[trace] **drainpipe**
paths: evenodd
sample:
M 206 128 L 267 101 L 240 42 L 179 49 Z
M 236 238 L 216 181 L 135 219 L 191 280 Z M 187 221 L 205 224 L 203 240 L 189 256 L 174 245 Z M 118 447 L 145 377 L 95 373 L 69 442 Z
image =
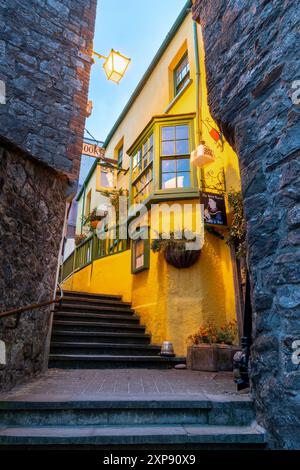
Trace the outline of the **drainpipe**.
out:
M 194 38 L 195 61 L 196 71 L 196 146 L 200 145 L 202 138 L 201 110 L 200 107 L 202 103 L 201 82 L 200 64 L 199 57 L 199 52 L 198 35 L 197 26 L 196 22 L 193 22 Z
M 201 75 L 199 55 L 199 51 L 198 34 L 197 24 L 194 20 L 193 24 L 194 38 L 195 61 L 196 71 L 196 147 L 198 147 L 203 139 L 202 134 L 202 94 L 201 79 Z M 202 189 L 204 178 L 204 170 L 200 168 L 200 176 L 199 187 Z

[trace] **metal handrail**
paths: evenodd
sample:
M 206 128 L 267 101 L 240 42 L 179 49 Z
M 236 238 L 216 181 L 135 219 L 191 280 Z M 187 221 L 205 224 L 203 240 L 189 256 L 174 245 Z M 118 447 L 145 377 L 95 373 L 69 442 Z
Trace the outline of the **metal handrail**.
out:
M 28 305 L 23 307 L 15 308 L 4 312 L 0 312 L 0 318 L 2 318 L 10 316 L 16 314 L 20 314 L 24 312 L 45 306 L 50 305 L 56 302 L 57 302 L 57 298 L 50 300 Z M 58 286 L 60 290 L 60 297 L 59 302 L 61 302 L 64 294 L 60 284 L 58 284 Z

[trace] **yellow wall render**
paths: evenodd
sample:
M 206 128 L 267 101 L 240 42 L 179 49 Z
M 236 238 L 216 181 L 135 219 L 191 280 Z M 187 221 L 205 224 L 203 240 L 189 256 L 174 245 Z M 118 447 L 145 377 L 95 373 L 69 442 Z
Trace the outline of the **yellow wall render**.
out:
M 121 253 L 105 257 L 95 261 L 90 265 L 76 272 L 71 276 L 61 285 L 64 290 L 72 290 L 93 293 L 116 295 L 121 295 L 124 301 L 131 302 L 131 297 L 132 283 L 130 249 Z

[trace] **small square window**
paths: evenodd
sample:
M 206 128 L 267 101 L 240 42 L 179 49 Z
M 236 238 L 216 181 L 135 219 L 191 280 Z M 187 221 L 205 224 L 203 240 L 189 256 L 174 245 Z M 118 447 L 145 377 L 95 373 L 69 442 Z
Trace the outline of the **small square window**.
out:
M 146 239 L 140 238 L 132 241 L 132 253 L 131 251 L 132 259 L 132 274 L 136 274 L 144 270 L 149 269 L 150 263 L 150 245 L 149 238 Z

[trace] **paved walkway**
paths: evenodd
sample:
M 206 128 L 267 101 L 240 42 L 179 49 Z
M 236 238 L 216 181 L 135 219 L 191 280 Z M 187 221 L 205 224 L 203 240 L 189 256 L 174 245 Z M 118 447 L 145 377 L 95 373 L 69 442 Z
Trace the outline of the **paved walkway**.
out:
M 0 401 L 67 401 L 98 400 L 142 399 L 149 400 L 166 399 L 173 400 L 180 399 L 211 400 L 215 399 L 234 400 L 248 400 L 248 395 L 236 392 L 231 373 L 215 373 L 184 370 L 122 369 L 104 370 L 100 369 L 94 370 L 73 370 L 49 369 L 45 374 L 27 384 L 15 387 L 12 391 L 0 394 Z

